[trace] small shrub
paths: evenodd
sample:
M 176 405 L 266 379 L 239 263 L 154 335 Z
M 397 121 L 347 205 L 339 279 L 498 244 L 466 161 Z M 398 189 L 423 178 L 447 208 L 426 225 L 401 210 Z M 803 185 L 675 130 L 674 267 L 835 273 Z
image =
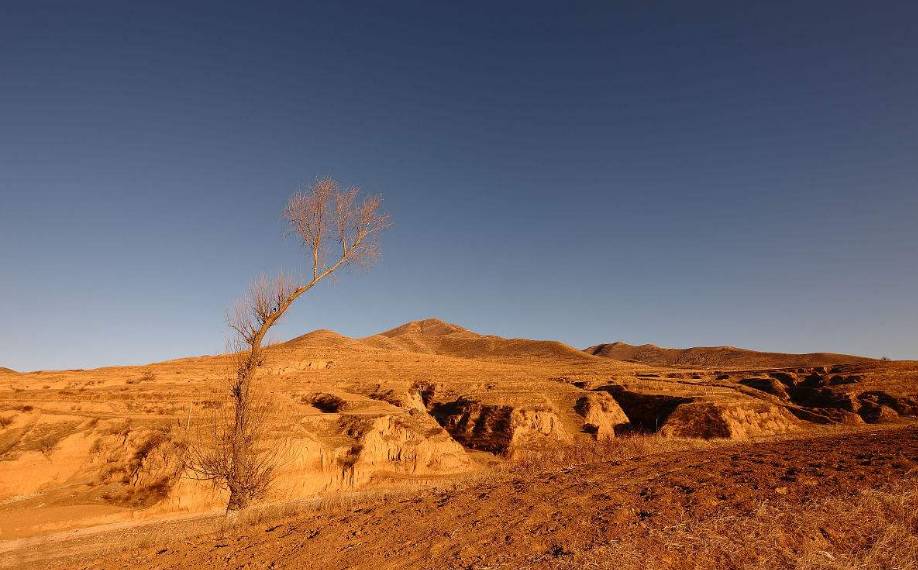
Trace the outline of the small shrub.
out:
M 62 438 L 54 434 L 50 434 L 43 437 L 39 440 L 37 445 L 40 452 L 49 460 L 59 442 Z
M 146 550 L 152 548 L 156 543 L 155 539 L 150 532 L 141 536 L 135 543 L 135 547 L 140 550 Z
M 150 370 L 146 370 L 140 377 L 130 378 L 126 380 L 126 384 L 131 385 L 138 384 L 144 382 L 152 382 L 156 380 L 156 374 Z

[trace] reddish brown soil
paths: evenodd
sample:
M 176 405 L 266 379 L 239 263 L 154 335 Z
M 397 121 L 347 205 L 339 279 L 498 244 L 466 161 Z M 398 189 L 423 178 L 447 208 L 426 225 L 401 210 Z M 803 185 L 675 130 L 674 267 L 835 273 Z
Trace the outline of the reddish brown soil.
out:
M 182 473 L 180 455 L 190 420 L 204 421 L 225 396 L 227 356 L 189 358 L 137 367 L 18 373 L 0 370 L 0 566 L 121 567 L 139 560 L 149 567 L 227 566 L 234 567 L 659 567 L 918 568 L 918 478 L 914 472 L 918 408 L 918 362 L 870 361 L 794 368 L 782 355 L 767 368 L 754 367 L 744 351 L 736 361 L 705 353 L 699 368 L 651 366 L 595 356 L 560 343 L 483 335 L 430 318 L 360 340 L 320 330 L 267 349 L 262 379 L 275 396 L 278 445 L 287 450 L 266 502 L 285 505 L 254 508 L 229 521 L 207 515 L 225 504 L 225 497 Z
M 821 510 L 828 500 L 854 506 L 864 489 L 914 488 L 918 475 L 918 428 L 911 427 L 805 439 L 729 445 L 651 455 L 643 458 L 550 469 L 509 471 L 453 489 L 426 490 L 358 503 L 355 507 L 307 510 L 276 520 L 250 521 L 221 536 L 201 522 L 166 525 L 96 536 L 62 544 L 47 543 L 16 554 L 18 563 L 83 568 L 123 568 L 136 565 L 159 568 L 400 568 L 641 567 L 728 567 L 780 564 L 767 556 L 813 549 L 831 563 L 820 567 L 848 567 L 844 554 L 871 547 L 860 533 L 878 531 L 875 521 L 863 520 L 866 531 Z M 720 551 L 707 551 L 714 538 L 703 538 L 714 520 L 725 521 Z M 918 528 L 913 527 L 898 539 L 914 546 Z M 914 560 L 915 553 L 895 553 L 902 560 Z M 744 537 L 747 527 L 764 535 Z M 693 536 L 706 542 L 701 546 L 690 544 Z

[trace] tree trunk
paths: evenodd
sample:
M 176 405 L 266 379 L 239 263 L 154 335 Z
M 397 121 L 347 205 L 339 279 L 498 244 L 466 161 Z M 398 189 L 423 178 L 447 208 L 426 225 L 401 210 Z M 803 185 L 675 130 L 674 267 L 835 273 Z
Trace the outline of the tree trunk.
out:
M 245 493 L 241 492 L 232 486 L 230 489 L 230 494 L 226 509 L 227 513 L 245 509 L 249 503 L 249 497 L 247 497 Z
M 249 412 L 248 387 L 250 373 L 250 365 L 255 349 L 250 352 L 249 360 L 238 374 L 236 383 L 232 390 L 234 405 L 234 423 L 232 439 L 232 468 L 227 483 L 230 491 L 230 495 L 226 512 L 242 510 L 248 506 L 251 497 L 245 484 L 246 478 L 250 474 L 245 471 L 245 461 L 244 457 L 250 450 L 246 448 L 247 440 L 247 420 L 246 416 Z

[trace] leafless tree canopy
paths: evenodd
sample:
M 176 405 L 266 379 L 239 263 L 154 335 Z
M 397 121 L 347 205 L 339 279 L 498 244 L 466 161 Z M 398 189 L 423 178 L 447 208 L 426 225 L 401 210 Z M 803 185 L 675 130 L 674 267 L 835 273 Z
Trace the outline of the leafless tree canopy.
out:
M 229 405 L 209 422 L 211 429 L 204 443 L 193 444 L 189 450 L 188 465 L 192 477 L 211 481 L 230 490 L 228 510 L 242 509 L 266 491 L 273 476 L 275 455 L 265 445 L 266 423 L 270 415 L 264 405 L 253 398 L 254 373 L 263 361 L 262 350 L 267 333 L 297 299 L 324 279 L 347 265 L 372 263 L 378 255 L 379 234 L 390 225 L 389 216 L 380 211 L 381 201 L 377 195 L 360 199 L 358 188 L 341 189 L 336 181 L 327 178 L 316 181 L 308 190 L 292 195 L 284 211 L 284 217 L 289 223 L 291 233 L 301 241 L 311 260 L 311 275 L 300 279 L 282 275 L 258 278 L 228 316 L 229 325 L 237 335 L 236 361 L 228 391 Z
M 309 192 L 300 192 L 292 196 L 284 212 L 293 232 L 311 253 L 313 280 L 334 271 L 342 265 L 357 262 L 364 263 L 373 261 L 378 253 L 378 235 L 389 226 L 389 217 L 380 211 L 381 199 L 377 196 L 370 196 L 359 202 L 358 198 L 359 190 L 355 187 L 342 191 L 335 180 L 326 178 L 316 182 Z
M 253 282 L 245 295 L 238 300 L 232 311 L 228 316 L 228 324 L 235 332 L 242 344 L 241 348 L 255 344 L 259 333 L 265 325 L 291 297 L 296 288 L 292 279 L 282 273 L 272 278 L 262 275 Z

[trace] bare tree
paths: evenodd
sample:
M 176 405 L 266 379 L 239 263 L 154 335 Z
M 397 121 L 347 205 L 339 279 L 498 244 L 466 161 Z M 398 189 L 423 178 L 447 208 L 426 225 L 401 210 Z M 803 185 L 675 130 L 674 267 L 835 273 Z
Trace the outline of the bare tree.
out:
M 256 371 L 264 362 L 263 350 L 266 335 L 296 300 L 323 280 L 345 266 L 371 263 L 378 255 L 378 236 L 390 225 L 389 216 L 381 211 L 381 199 L 376 195 L 359 200 L 357 188 L 341 189 L 335 180 L 326 178 L 317 181 L 306 191 L 293 194 L 284 211 L 284 218 L 289 222 L 290 232 L 307 250 L 312 262 L 311 275 L 298 280 L 284 275 L 258 278 L 228 316 L 229 326 L 237 333 L 234 370 L 228 386 L 229 405 L 221 409 L 209 423 L 208 445 L 192 442 L 189 449 L 187 464 L 193 478 L 207 480 L 229 491 L 228 511 L 240 510 L 266 492 L 273 477 L 276 455 L 266 443 L 266 426 L 270 415 L 267 404 L 254 396 L 253 383 Z
M 240 371 L 244 369 L 249 353 L 246 348 L 240 346 L 232 354 L 232 367 L 226 378 L 226 400 L 215 402 L 209 401 L 202 420 L 198 425 L 186 427 L 187 439 L 185 462 L 191 479 L 209 481 L 230 491 L 226 512 L 244 509 L 252 500 L 264 497 L 273 479 L 280 449 L 276 441 L 271 441 L 271 431 L 275 410 L 261 386 L 256 386 L 251 376 L 240 383 Z

